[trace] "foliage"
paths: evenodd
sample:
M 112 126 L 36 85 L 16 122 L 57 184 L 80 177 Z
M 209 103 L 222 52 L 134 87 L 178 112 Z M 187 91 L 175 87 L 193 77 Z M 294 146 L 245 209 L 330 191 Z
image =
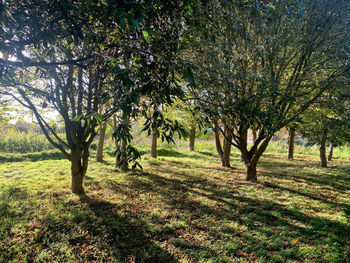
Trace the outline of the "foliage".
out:
M 320 143 L 323 138 L 326 142 L 338 145 L 347 144 L 350 142 L 350 109 L 349 100 L 350 96 L 346 85 L 343 87 L 339 87 L 326 95 L 321 97 L 315 105 L 302 115 L 302 123 L 299 128 L 299 129 L 303 135 L 313 142 Z M 325 136 L 325 138 L 321 137 Z
M 167 116 L 158 110 L 154 111 L 152 116 L 148 117 L 146 114 L 146 111 L 143 111 L 145 120 L 144 127 L 142 131 L 148 131 L 148 135 L 149 137 L 153 128 L 156 132 L 156 136 L 161 138 L 162 142 L 165 141 L 168 143 L 175 143 L 174 139 L 175 137 L 175 133 L 177 133 L 178 137 L 178 139 L 185 138 L 187 137 L 187 132 L 183 126 L 176 120 L 172 120 L 164 116 Z
M 47 139 L 72 162 L 72 177 L 77 178 L 84 178 L 88 165 L 89 147 L 96 135 L 98 125 L 119 110 L 131 116 L 139 108 L 141 95 L 155 102 L 170 104 L 173 98 L 182 94 L 181 89 L 175 82 L 175 60 L 179 51 L 178 44 L 192 1 L 169 1 L 165 4 L 161 1 L 127 3 L 121 2 L 114 4 L 108 1 L 99 2 L 93 1 L 52 1 L 44 0 L 39 6 L 35 0 L 23 1 L 15 1 L 1 2 L 0 10 L 3 28 L 0 33 L 2 58 L 0 60 L 0 84 L 2 92 L 33 112 Z M 66 137 L 61 139 L 39 110 L 40 107 L 56 110 L 64 120 Z M 78 179 L 79 185 L 71 187 L 73 192 L 83 192 L 82 179 Z M 98 113 L 99 106 L 109 103 L 103 115 Z
M 233 138 L 232 144 L 240 150 L 247 168 L 247 180 L 256 180 L 256 165 L 274 133 L 289 123 L 297 120 L 300 114 L 306 110 L 326 90 L 335 87 L 347 74 L 349 68 L 348 29 L 349 1 L 313 1 L 248 1 L 244 2 L 226 1 L 213 1 L 201 8 L 196 14 L 196 31 L 200 34 L 193 34 L 189 49 L 185 58 L 196 66 L 189 67 L 194 77 L 192 82 L 193 92 L 200 103 L 202 111 L 207 115 L 212 124 L 219 122 L 219 128 L 225 127 Z M 258 137 L 252 146 L 248 147 L 246 140 L 248 129 L 258 130 Z M 208 22 L 204 23 L 204 16 Z

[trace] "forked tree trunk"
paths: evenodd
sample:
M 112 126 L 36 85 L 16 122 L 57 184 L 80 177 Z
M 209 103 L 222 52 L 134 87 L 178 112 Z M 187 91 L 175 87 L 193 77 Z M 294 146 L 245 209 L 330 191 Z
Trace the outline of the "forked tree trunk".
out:
M 329 146 L 328 157 L 328 161 L 332 161 L 333 153 L 333 145 L 332 142 Z
M 71 165 L 72 183 L 71 190 L 72 188 L 72 193 L 79 194 L 83 194 L 85 193 L 83 185 L 84 178 L 87 170 L 89 154 L 89 146 L 86 144 L 83 148 L 79 146 L 75 146 L 75 147 L 71 149 Z
M 214 127 L 215 143 L 217 152 L 220 158 L 221 162 L 223 162 L 223 150 L 221 145 L 219 133 L 219 129 L 217 124 L 216 123 Z
M 107 125 L 107 121 L 103 122 L 103 123 L 99 133 L 99 141 L 97 150 L 96 154 L 95 159 L 97 162 L 102 162 L 103 160 L 103 152 L 104 146 L 105 136 Z
M 288 144 L 288 148 L 287 159 L 292 160 L 294 157 L 294 149 L 295 133 L 295 129 L 291 128 L 289 130 Z
M 222 166 L 225 167 L 230 167 L 230 157 L 232 143 L 231 145 L 230 141 L 232 140 L 232 136 L 227 132 L 227 129 L 225 129 L 225 134 L 223 154 L 222 162 Z
M 320 145 L 319 152 L 320 150 L 321 167 L 327 167 L 326 149 L 326 143 L 327 131 L 325 128 L 323 131 L 321 140 Z
M 153 130 L 152 128 L 151 138 L 152 142 L 151 140 L 151 149 L 150 153 L 151 157 L 156 158 L 157 158 L 157 138 L 158 140 L 157 134 L 157 130 L 155 127 Z
M 196 127 L 194 126 L 192 127 L 191 127 L 189 139 L 189 147 L 190 151 L 194 151 L 195 147 L 194 148 L 195 144 L 196 131 Z
M 272 136 L 269 136 L 264 139 L 258 149 L 254 150 L 250 150 L 253 152 L 249 152 L 245 149 L 241 150 L 244 161 L 246 168 L 246 181 L 258 182 L 257 175 L 257 165 L 260 158 L 266 149 L 270 140 Z

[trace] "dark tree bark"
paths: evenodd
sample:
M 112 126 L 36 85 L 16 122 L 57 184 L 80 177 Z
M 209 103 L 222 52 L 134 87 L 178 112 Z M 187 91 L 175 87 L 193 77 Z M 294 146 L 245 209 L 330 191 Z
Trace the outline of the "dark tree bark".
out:
M 289 131 L 288 144 L 288 148 L 287 159 L 292 160 L 294 157 L 294 148 L 295 134 L 295 130 L 294 128 L 290 128 Z
M 246 131 L 242 133 L 241 138 L 242 136 L 242 140 L 245 140 L 245 145 L 248 145 L 248 130 L 246 130 Z M 242 154 L 241 152 L 240 161 L 243 162 L 244 162 L 244 159 Z
M 99 134 L 99 141 L 97 150 L 96 154 L 95 159 L 97 162 L 102 162 L 103 160 L 103 152 L 104 146 L 105 136 L 107 125 L 107 121 L 105 121 L 104 123 L 103 121 Z
M 320 150 L 321 167 L 325 167 L 326 169 L 327 165 L 326 150 L 326 145 L 327 131 L 325 128 L 322 133 L 322 137 L 321 138 L 319 152 Z
M 328 157 L 328 161 L 332 161 L 333 155 L 333 145 L 332 142 L 329 146 Z
M 125 172 L 129 170 L 129 167 L 127 157 L 128 159 L 127 152 L 127 141 L 125 140 L 121 140 L 121 142 L 117 143 L 116 144 L 117 148 L 116 153 L 116 168 L 120 168 L 123 172 Z M 127 126 L 129 125 L 130 117 L 127 115 L 123 117 L 121 121 L 123 125 Z
M 223 163 L 223 150 L 221 145 L 219 131 L 218 125 L 216 122 L 214 126 L 215 139 L 216 149 L 222 163 Z
M 192 127 L 191 128 L 189 138 L 189 147 L 190 151 L 194 151 L 195 147 L 195 143 L 196 131 L 196 127 L 194 126 Z

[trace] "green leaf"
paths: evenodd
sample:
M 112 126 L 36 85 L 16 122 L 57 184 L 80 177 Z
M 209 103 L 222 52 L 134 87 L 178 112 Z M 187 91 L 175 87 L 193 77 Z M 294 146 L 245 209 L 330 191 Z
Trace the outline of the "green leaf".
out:
M 142 33 L 145 39 L 149 44 L 150 42 L 150 38 L 149 34 L 146 30 L 142 30 Z
M 98 122 L 98 123 L 102 123 L 103 121 L 102 115 L 98 113 L 95 115 L 95 117 Z
M 83 115 L 82 114 L 77 116 L 72 120 L 77 122 L 81 121 L 82 117 L 83 119 Z
M 91 119 L 89 117 L 87 120 L 87 127 L 89 128 L 91 125 Z
M 101 3 L 107 7 L 109 6 L 108 2 L 105 0 L 101 0 Z
M 87 119 L 91 117 L 91 116 L 95 114 L 95 112 L 93 111 L 88 112 L 85 116 L 85 119 Z

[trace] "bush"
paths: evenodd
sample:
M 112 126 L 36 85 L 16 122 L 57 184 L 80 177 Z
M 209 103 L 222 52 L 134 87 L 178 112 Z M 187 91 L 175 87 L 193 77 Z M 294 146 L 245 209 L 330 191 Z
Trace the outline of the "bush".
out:
M 54 149 L 54 148 L 48 141 L 44 135 L 36 132 L 31 131 L 27 133 L 22 132 L 18 132 L 14 130 L 8 130 L 5 132 L 3 131 L 0 137 L 0 151 L 10 153 L 26 153 L 43 151 L 47 150 Z

